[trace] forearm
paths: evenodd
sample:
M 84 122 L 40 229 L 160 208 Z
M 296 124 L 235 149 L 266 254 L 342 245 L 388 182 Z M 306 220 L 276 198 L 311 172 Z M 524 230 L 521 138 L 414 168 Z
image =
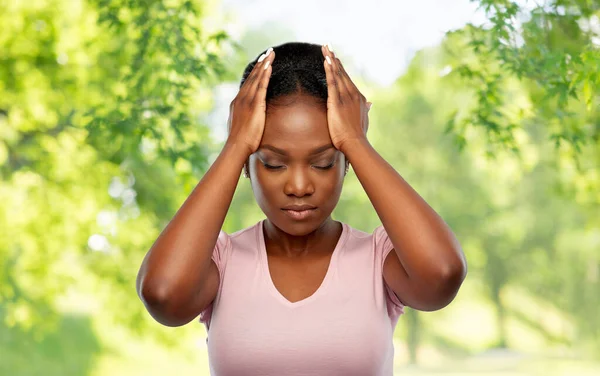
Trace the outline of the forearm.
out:
M 138 279 L 138 292 L 143 284 L 144 293 L 159 300 L 166 297 L 191 296 L 202 286 L 203 280 L 210 265 L 212 253 L 235 191 L 242 167 L 247 157 L 243 149 L 227 143 L 217 158 L 152 246 L 144 260 Z
M 374 207 L 386 230 L 401 262 L 410 279 L 431 282 L 431 278 L 442 278 L 454 276 L 458 273 L 464 275 L 466 266 L 461 248 L 453 233 L 445 222 L 425 201 L 377 152 L 366 139 L 354 141 L 344 147 L 344 153 L 349 159 L 358 178 Z

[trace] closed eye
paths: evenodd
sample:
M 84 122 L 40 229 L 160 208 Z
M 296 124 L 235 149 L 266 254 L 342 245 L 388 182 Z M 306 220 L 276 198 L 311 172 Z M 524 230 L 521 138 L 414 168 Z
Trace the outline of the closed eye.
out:
M 283 168 L 283 166 L 275 166 L 264 163 L 263 162 L 264 167 L 271 170 L 277 170 Z
M 277 166 L 266 164 L 268 163 L 263 163 L 263 166 L 268 169 L 271 170 L 278 170 L 284 168 L 284 166 Z M 326 170 L 330 169 L 335 165 L 335 161 L 330 164 L 326 166 L 312 166 L 314 167 L 321 170 Z
M 335 164 L 335 161 L 332 162 L 332 163 L 326 166 L 314 166 L 315 168 L 323 170 L 331 169 Z

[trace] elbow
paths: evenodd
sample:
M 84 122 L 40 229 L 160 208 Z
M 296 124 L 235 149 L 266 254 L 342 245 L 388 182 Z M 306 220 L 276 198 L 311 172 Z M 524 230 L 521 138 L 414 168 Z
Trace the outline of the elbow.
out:
M 148 312 L 154 320 L 163 325 L 169 327 L 177 327 L 185 325 L 191 321 L 189 317 L 185 318 L 178 314 L 172 301 L 172 296 L 165 284 L 155 283 L 146 283 L 142 280 L 138 289 L 138 295 L 145 306 Z
M 164 285 L 159 284 L 144 280 L 142 280 L 138 288 L 138 295 L 149 313 L 155 320 L 164 325 L 171 326 L 168 318 L 169 304 L 168 294 Z
M 168 293 L 166 288 L 164 284 L 154 283 L 146 280 L 142 280 L 138 287 L 138 294 L 143 303 L 148 307 L 164 307 L 168 300 Z
M 457 259 L 452 262 L 447 263 L 438 273 L 438 279 L 441 281 L 442 285 L 451 290 L 457 292 L 466 277 L 467 271 L 467 266 L 466 261 L 464 257 L 457 257 Z
M 147 264 L 150 253 L 145 256 L 136 279 L 136 288 L 137 294 L 149 313 L 155 321 L 165 326 L 172 327 L 178 327 L 189 323 L 194 317 L 183 317 L 176 307 L 174 290 L 173 283 L 168 283 L 169 279 L 162 277 L 157 277 L 153 274 L 149 272 Z
M 466 277 L 467 271 L 467 266 L 465 261 L 462 259 L 454 263 L 448 263 L 434 273 L 428 279 L 430 283 L 424 283 L 425 288 L 421 290 L 423 298 L 419 302 L 415 308 L 422 311 L 436 311 L 446 307 L 454 300 L 462 284 Z
M 434 310 L 438 310 L 447 306 L 453 301 L 466 277 L 467 271 L 466 263 L 463 258 L 461 261 L 451 265 L 449 265 L 441 271 L 438 277 L 437 290 L 437 305 L 434 303 Z

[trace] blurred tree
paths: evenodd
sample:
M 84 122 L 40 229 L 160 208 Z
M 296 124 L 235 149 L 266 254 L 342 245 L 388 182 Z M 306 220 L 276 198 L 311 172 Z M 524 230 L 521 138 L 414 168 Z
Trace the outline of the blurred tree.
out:
M 493 264 L 486 273 L 495 300 L 499 302 L 506 275 L 522 270 L 520 279 L 534 294 L 543 296 L 574 318 L 577 329 L 566 336 L 573 342 L 599 344 L 600 328 L 590 317 L 597 317 L 600 263 L 593 249 L 598 243 L 598 205 L 600 201 L 600 73 L 600 1 L 559 0 L 518 2 L 505 0 L 479 0 L 490 22 L 480 27 L 472 25 L 448 34 L 444 47 L 447 54 L 448 79 L 453 80 L 456 87 L 468 88 L 474 97 L 453 113 L 447 127 L 463 147 L 484 133 L 489 143 L 485 148 L 487 156 L 496 157 L 500 154 L 495 146 L 505 147 L 516 153 L 534 154 L 522 149 L 523 140 L 536 145 L 537 162 L 531 171 L 514 183 L 511 211 L 492 222 L 496 226 L 504 224 L 523 231 L 517 244 L 506 243 L 511 239 L 502 233 L 487 246 L 488 257 L 493 256 L 492 250 L 499 246 L 517 251 L 516 257 L 505 254 L 502 261 L 495 256 L 488 260 Z M 562 240 L 571 237 L 579 233 L 576 251 Z M 545 144 L 546 139 L 552 140 L 554 151 Z M 505 317 L 504 309 L 499 305 L 499 317 Z M 512 266 L 506 270 L 506 260 L 513 260 Z M 535 265 L 540 275 L 535 275 L 530 272 Z
M 506 0 L 477 0 L 481 8 L 486 12 L 489 22 L 481 26 L 470 25 L 447 34 L 457 43 L 445 46 L 453 57 L 448 63 L 448 70 L 462 79 L 462 85 L 470 88 L 474 95 L 468 105 L 454 112 L 447 128 L 455 134 L 460 145 L 468 142 L 467 129 L 474 127 L 482 131 L 490 143 L 490 154 L 499 146 L 517 152 L 516 131 L 534 123 L 529 132 L 536 132 L 536 128 L 541 127 L 556 146 L 563 159 L 570 159 L 589 186 L 583 190 L 596 192 L 587 198 L 599 203 L 600 179 L 597 172 L 600 156 L 598 145 L 600 138 L 600 76 L 598 69 L 600 62 L 600 1 L 558 0 L 517 2 Z M 516 78 L 527 87 L 527 95 L 534 107 L 506 106 L 513 94 L 509 82 Z
M 210 1 L 180 0 L 142 2 L 123 0 L 35 0 L 24 2 L 1 0 L 0 5 L 0 132 L 0 199 L 4 204 L 0 209 L 0 301 L 3 324 L 29 331 L 39 340 L 60 322 L 55 299 L 76 290 L 90 292 L 97 300 L 90 308 L 135 328 L 150 322 L 135 293 L 135 277 L 143 255 L 206 167 L 207 151 L 211 144 L 206 127 L 198 121 L 198 114 L 210 106 L 210 88 L 226 74 L 222 58 L 237 53 L 222 30 L 211 30 L 204 21 L 212 10 Z

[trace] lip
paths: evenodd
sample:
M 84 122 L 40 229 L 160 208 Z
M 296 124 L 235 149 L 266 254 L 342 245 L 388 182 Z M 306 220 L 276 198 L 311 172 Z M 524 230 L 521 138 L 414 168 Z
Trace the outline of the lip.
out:
M 282 208 L 284 210 L 302 211 L 307 210 L 311 210 L 316 209 L 316 207 L 311 205 L 305 204 L 303 205 L 289 205 Z
M 306 219 L 312 215 L 316 210 L 316 207 L 311 207 L 313 208 L 302 210 L 301 210 L 282 209 L 288 216 L 295 220 L 302 220 Z

